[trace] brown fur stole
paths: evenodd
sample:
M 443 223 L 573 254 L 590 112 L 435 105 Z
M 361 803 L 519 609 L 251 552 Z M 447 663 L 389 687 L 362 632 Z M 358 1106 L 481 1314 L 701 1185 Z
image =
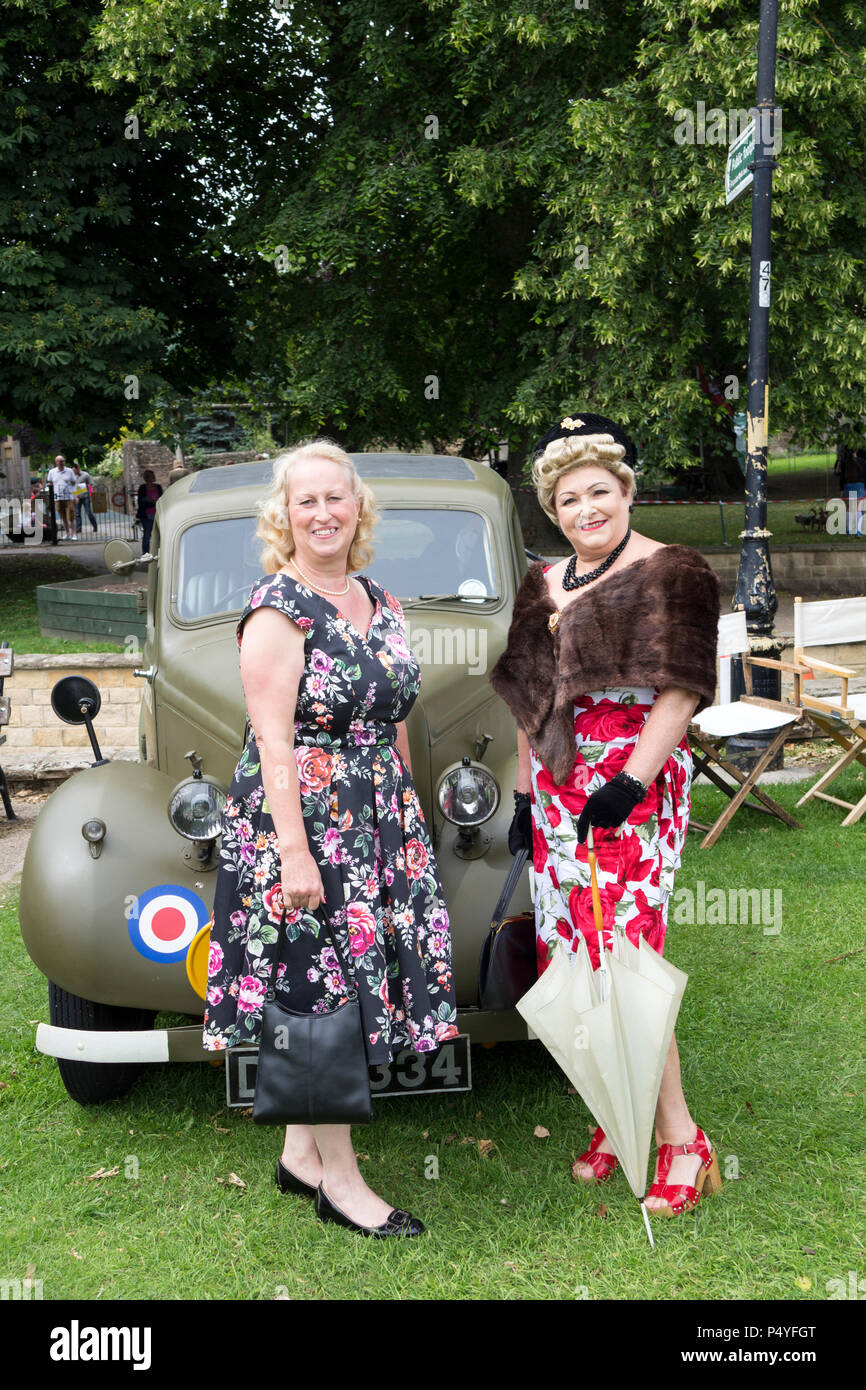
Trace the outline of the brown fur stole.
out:
M 566 781 L 576 757 L 572 703 L 588 692 L 616 686 L 679 687 L 699 694 L 698 711 L 713 703 L 716 681 L 717 626 L 720 608 L 718 578 L 699 552 L 684 545 L 668 545 L 635 562 L 569 601 L 553 634 L 547 620 L 557 609 L 547 590 L 542 561 L 530 566 L 516 596 L 506 649 L 492 670 L 490 681 L 559 785 Z

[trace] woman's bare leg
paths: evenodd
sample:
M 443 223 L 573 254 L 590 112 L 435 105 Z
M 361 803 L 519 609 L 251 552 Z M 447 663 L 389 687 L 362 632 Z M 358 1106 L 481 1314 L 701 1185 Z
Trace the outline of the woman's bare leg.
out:
M 322 1160 L 317 1147 L 313 1128 L 307 1125 L 286 1126 L 284 1145 L 281 1157 L 282 1164 L 292 1173 L 303 1181 L 317 1187 L 322 1180 L 323 1170 Z
M 369 1188 L 360 1171 L 352 1145 L 350 1125 L 316 1125 L 312 1130 L 323 1167 L 321 1182 L 324 1192 L 343 1213 L 360 1225 L 379 1226 L 387 1220 L 393 1208 Z
M 682 1090 L 680 1062 L 675 1037 L 672 1037 L 659 1092 L 655 1121 L 657 1144 L 669 1144 L 692 1143 L 696 1137 L 697 1126 L 691 1116 Z M 682 1184 L 694 1185 L 701 1166 L 700 1156 L 692 1154 L 674 1156 L 666 1181 L 669 1185 L 676 1186 Z M 647 1209 L 652 1210 L 668 1205 L 660 1198 L 648 1197 L 646 1203 Z
M 675 1038 L 672 1038 L 662 1078 L 656 1110 L 656 1143 L 691 1143 L 695 1139 L 697 1127 L 691 1116 L 682 1090 L 680 1062 Z M 701 1165 L 698 1155 L 680 1155 L 673 1158 L 667 1182 L 672 1185 L 686 1183 L 693 1186 Z M 575 1172 L 584 1182 L 594 1180 L 594 1174 L 586 1164 L 575 1164 Z M 607 1136 L 596 1151 L 603 1153 L 614 1153 L 613 1147 Z M 659 1198 L 647 1198 L 647 1208 L 653 1210 L 666 1204 Z

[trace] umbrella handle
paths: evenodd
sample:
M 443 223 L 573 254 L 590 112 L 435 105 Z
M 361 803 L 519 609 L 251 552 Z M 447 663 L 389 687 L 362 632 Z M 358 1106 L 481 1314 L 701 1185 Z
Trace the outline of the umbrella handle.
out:
M 587 840 L 594 922 L 598 934 L 599 952 L 599 963 L 600 969 L 605 970 L 603 931 L 603 916 L 597 877 L 597 861 L 593 846 L 592 825 L 588 829 Z

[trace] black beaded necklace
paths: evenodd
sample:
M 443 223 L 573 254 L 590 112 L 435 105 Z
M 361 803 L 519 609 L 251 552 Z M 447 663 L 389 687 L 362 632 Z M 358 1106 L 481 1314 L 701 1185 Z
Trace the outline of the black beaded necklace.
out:
M 575 568 L 577 557 L 576 553 L 571 557 L 566 566 L 562 579 L 562 588 L 567 591 L 575 590 L 588 584 L 600 576 L 608 570 L 625 548 L 631 535 L 631 528 L 629 527 L 623 539 L 598 567 L 585 575 L 577 576 L 575 572 Z

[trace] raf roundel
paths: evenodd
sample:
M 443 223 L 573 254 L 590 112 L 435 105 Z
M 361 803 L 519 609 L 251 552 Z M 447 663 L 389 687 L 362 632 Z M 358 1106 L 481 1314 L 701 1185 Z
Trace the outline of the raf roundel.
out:
M 181 962 L 185 959 L 190 945 L 201 928 L 207 923 L 210 914 L 204 903 L 196 894 L 181 886 L 163 883 L 138 896 L 135 909 L 129 918 L 128 925 L 130 940 L 137 951 L 147 958 L 165 964 Z

